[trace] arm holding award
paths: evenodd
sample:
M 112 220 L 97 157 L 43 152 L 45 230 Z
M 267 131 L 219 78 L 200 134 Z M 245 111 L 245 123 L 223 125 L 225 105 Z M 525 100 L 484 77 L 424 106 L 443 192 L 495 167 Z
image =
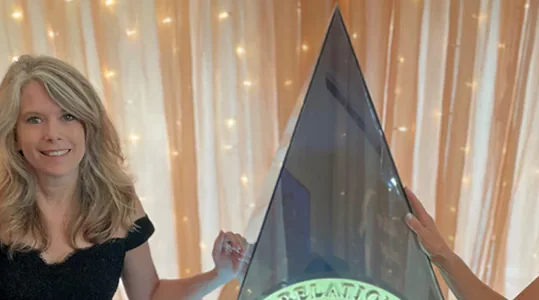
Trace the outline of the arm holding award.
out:
M 433 219 L 427 212 L 419 200 L 410 190 L 406 189 L 406 193 L 415 214 L 407 214 L 405 218 L 408 225 L 417 235 L 419 241 L 427 255 L 431 258 L 432 262 L 440 269 L 445 281 L 458 299 L 467 300 L 502 300 L 507 299 L 490 288 L 477 277 L 474 274 L 461 258 L 448 247 L 438 230 Z M 515 300 L 528 300 L 537 299 L 539 295 L 539 280 L 536 279 L 533 283 L 528 286 Z

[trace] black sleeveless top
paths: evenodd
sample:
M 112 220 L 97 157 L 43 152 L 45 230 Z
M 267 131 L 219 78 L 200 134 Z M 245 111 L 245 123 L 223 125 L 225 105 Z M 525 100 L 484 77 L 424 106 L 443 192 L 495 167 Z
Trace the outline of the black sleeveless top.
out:
M 98 244 L 87 248 L 76 250 L 62 262 L 53 264 L 47 264 L 37 251 L 15 253 L 12 260 L 8 258 L 6 247 L 0 247 L 0 299 L 19 300 L 76 300 L 111 300 L 117 290 L 126 252 L 145 243 L 154 232 L 154 227 L 147 215 L 134 222 L 139 228 L 130 231 L 127 237 L 112 239 L 102 244 Z

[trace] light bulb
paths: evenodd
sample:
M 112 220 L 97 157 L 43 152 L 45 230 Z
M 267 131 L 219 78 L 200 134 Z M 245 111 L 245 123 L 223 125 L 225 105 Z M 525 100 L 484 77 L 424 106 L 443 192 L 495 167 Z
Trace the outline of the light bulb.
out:
M 173 22 L 171 21 L 173 20 L 169 17 L 165 18 L 161 21 L 166 24 Z
M 17 10 L 18 11 L 14 11 L 11 16 L 12 16 L 13 19 L 18 20 L 22 19 L 23 15 L 21 11 Z
M 220 11 L 218 18 L 220 19 L 218 20 L 223 20 L 228 18 L 230 16 L 229 12 L 225 11 L 221 12 Z
M 242 83 L 245 84 L 243 85 L 247 87 L 252 86 L 252 82 L 248 80 L 246 80 Z
M 405 61 L 404 57 L 400 56 L 399 58 L 399 62 L 402 63 Z
M 230 128 L 231 128 L 235 126 L 236 122 L 236 120 L 232 118 L 231 118 L 227 120 L 226 123 L 229 129 Z
M 245 54 L 245 49 L 243 47 L 239 46 L 236 48 L 236 53 L 239 55 Z
M 242 175 L 241 178 L 241 182 L 245 185 L 247 185 L 249 181 L 247 176 L 246 175 Z
M 285 86 L 289 86 L 292 85 L 293 81 L 291 80 L 286 80 L 284 83 Z
M 352 36 L 353 39 L 356 39 L 357 37 L 357 33 L 353 33 Z
M 127 37 L 128 36 L 134 36 L 137 32 L 137 31 L 133 29 L 130 29 L 126 30 Z
M 307 44 L 302 44 L 302 46 L 301 47 L 304 52 L 308 51 L 309 47 Z
M 115 76 L 115 72 L 113 71 L 108 71 L 105 73 L 105 77 L 107 78 L 111 78 Z
M 48 36 L 51 38 L 53 38 L 57 35 L 54 31 L 50 30 L 49 29 Z
M 399 130 L 397 131 L 404 132 L 408 131 L 408 128 L 404 126 L 401 126 L 397 128 Z
M 182 219 L 183 222 L 188 222 L 189 218 L 186 216 L 185 215 Z
M 112 6 L 114 4 L 114 0 L 106 0 L 105 3 L 106 6 Z
M 13 61 L 11 62 L 15 62 L 19 60 L 19 57 L 17 56 L 13 56 L 11 60 Z

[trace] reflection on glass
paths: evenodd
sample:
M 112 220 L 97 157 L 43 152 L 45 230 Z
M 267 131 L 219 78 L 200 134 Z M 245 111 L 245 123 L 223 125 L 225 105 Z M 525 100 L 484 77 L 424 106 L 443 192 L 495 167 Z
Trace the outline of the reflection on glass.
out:
M 274 191 L 238 299 L 277 299 L 281 300 L 304 299 L 437 300 L 442 298 L 428 258 L 420 250 L 415 238 L 407 228 L 402 219 L 409 209 L 403 190 L 345 28 L 340 14 L 337 9 L 329 26 L 327 35 Z

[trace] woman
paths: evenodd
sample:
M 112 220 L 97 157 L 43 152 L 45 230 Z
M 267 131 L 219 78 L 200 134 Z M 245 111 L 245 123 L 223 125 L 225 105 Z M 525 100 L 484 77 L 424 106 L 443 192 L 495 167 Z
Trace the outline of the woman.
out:
M 0 299 L 112 299 L 121 276 L 129 299 L 199 299 L 221 285 L 239 276 L 245 243 L 243 238 L 235 234 L 221 232 L 215 242 L 213 253 L 215 270 L 190 278 L 175 280 L 160 280 L 153 263 L 147 241 L 155 230 L 136 195 L 133 182 L 122 167 L 123 161 L 119 138 L 96 92 L 85 77 L 71 66 L 54 58 L 23 56 L 11 65 L 0 86 Z
M 424 250 L 430 257 L 435 265 L 439 267 L 446 282 L 452 291 L 458 299 L 469 300 L 502 300 L 506 298 L 495 292 L 477 278 L 467 266 L 447 245 L 437 229 L 434 221 L 422 205 L 418 199 L 408 188 L 406 192 L 415 215 L 409 214 L 405 216 L 406 222 L 411 229 L 417 234 L 418 239 Z M 539 299 L 539 279 L 534 280 L 515 300 L 534 300 Z

